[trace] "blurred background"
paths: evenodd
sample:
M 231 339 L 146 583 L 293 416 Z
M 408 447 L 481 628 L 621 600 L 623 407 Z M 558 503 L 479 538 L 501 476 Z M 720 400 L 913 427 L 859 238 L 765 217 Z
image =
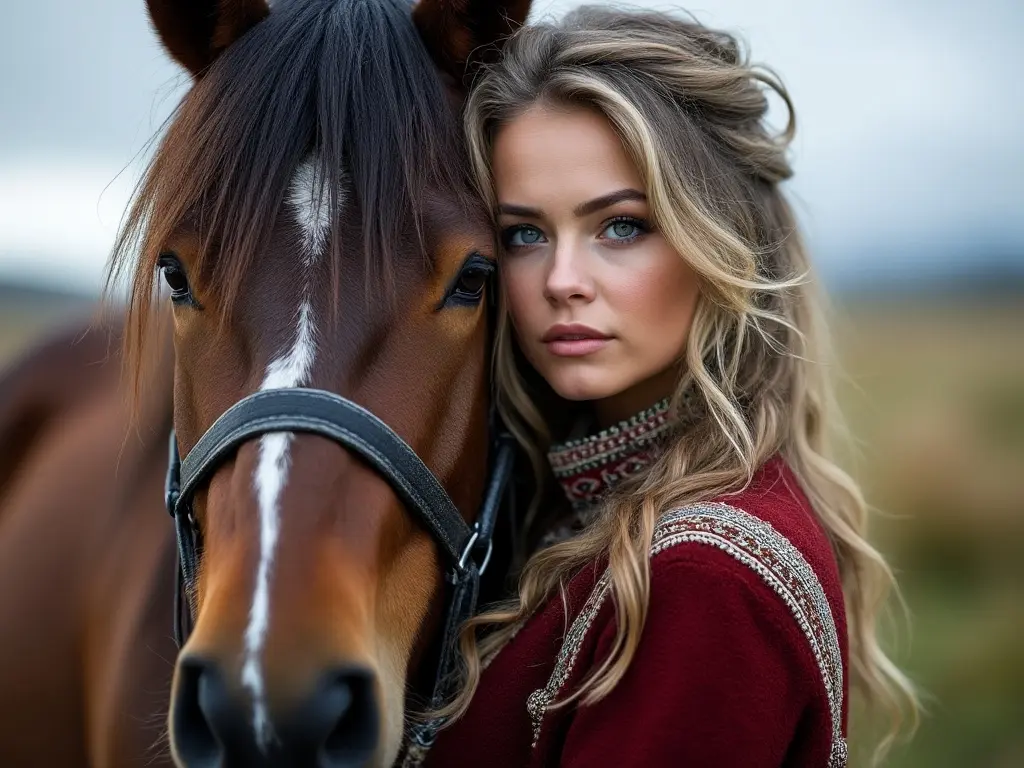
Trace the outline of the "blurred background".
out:
M 748 42 L 754 60 L 770 64 L 784 79 L 797 106 L 796 178 L 788 187 L 835 305 L 834 323 L 847 381 L 841 393 L 861 449 L 850 465 L 879 514 L 874 536 L 897 570 L 912 617 L 912 631 L 891 632 L 887 642 L 900 664 L 929 693 L 929 712 L 915 741 L 894 750 L 889 766 L 1024 767 L 1024 147 L 1024 102 L 1019 85 L 1024 71 L 1024 5 L 1020 1 L 882 0 L 705 0 L 690 6 L 651 0 L 638 5 L 689 11 L 703 22 L 737 32 Z M 39 0 L 5 4 L 0 37 L 0 365 L 57 324 L 88 316 L 102 285 L 104 261 L 153 137 L 189 84 L 157 47 L 140 0 Z M 532 16 L 557 15 L 576 4 L 570 0 L 539 0 Z

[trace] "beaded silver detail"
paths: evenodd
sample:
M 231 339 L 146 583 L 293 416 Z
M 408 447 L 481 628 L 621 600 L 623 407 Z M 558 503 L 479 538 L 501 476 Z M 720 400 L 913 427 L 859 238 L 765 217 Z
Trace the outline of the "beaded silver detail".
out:
M 429 753 L 430 746 L 418 744 L 404 736 L 403 752 L 396 764 L 395 768 L 419 768 L 423 763 Z
M 533 725 L 533 737 L 532 746 L 537 746 L 544 714 L 568 679 L 574 665 L 583 641 L 597 614 L 604 602 L 609 590 L 609 572 L 606 570 L 596 583 L 586 602 L 567 632 L 557 656 L 553 670 L 545 687 L 534 691 L 527 699 L 527 709 Z
M 675 427 L 670 415 L 670 398 L 666 397 L 651 407 L 596 434 L 585 436 L 550 446 L 548 457 L 554 475 L 558 478 L 570 477 L 582 471 L 599 468 L 609 464 L 611 460 L 624 458 L 656 442 Z
M 653 536 L 651 557 L 679 544 L 687 542 L 707 544 L 727 553 L 759 575 L 787 606 L 808 642 L 818 666 L 829 703 L 832 731 L 832 743 L 828 768 L 845 768 L 848 756 L 847 746 L 842 734 L 843 671 L 838 633 L 826 595 L 813 570 L 796 547 L 768 523 L 755 516 L 726 504 L 709 502 L 696 504 L 670 512 L 659 520 Z M 533 746 L 538 743 L 545 713 L 567 681 L 583 642 L 609 592 L 609 578 L 607 570 L 598 581 L 584 607 L 571 625 L 556 659 L 555 667 L 546 686 L 528 696 L 527 707 L 533 726 Z

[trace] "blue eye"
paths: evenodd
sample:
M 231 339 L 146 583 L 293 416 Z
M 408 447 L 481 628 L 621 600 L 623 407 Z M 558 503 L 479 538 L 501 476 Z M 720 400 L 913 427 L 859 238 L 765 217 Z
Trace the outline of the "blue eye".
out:
M 632 241 L 644 234 L 648 231 L 644 223 L 638 219 L 628 218 L 619 218 L 609 223 L 601 233 L 602 238 L 613 241 L 626 242 Z
M 504 230 L 503 235 L 504 244 L 506 248 L 528 247 L 539 243 L 544 242 L 543 234 L 538 228 L 528 225 L 515 225 Z

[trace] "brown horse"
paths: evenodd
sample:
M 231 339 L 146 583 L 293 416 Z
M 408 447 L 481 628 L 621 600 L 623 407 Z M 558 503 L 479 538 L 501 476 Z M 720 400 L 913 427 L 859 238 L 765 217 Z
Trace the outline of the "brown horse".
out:
M 423 0 L 412 10 L 405 0 L 261 0 L 148 0 L 150 15 L 164 46 L 195 78 L 154 156 L 114 255 L 113 274 L 130 276 L 130 304 L 123 324 L 61 335 L 24 358 L 0 383 L 0 766 L 144 766 L 282 765 L 308 766 L 391 765 L 399 751 L 407 715 L 428 672 L 442 612 L 443 564 L 440 549 L 380 474 L 332 439 L 300 432 L 264 433 L 240 444 L 195 493 L 190 509 L 203 539 L 194 593 L 194 628 L 180 654 L 170 634 L 176 563 L 175 533 L 162 503 L 171 427 L 184 456 L 227 408 L 257 391 L 313 386 L 349 398 L 376 414 L 415 450 L 468 520 L 481 503 L 488 451 L 488 340 L 485 304 L 493 238 L 488 216 L 473 193 L 457 116 L 463 82 L 476 52 L 492 55 L 499 40 L 526 17 L 529 1 Z M 125 360 L 110 354 L 110 332 L 124 341 Z

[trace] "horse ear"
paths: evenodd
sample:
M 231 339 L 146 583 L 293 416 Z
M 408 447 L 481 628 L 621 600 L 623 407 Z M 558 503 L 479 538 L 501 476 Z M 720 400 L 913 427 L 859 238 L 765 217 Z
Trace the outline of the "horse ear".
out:
M 524 23 L 530 9 L 531 0 L 419 0 L 413 11 L 413 19 L 423 40 L 435 62 L 442 70 L 453 77 L 456 83 L 463 83 L 465 77 L 475 66 L 495 59 L 504 40 Z
M 198 78 L 219 54 L 265 17 L 269 11 L 267 0 L 146 0 L 151 19 L 164 46 L 172 57 Z

